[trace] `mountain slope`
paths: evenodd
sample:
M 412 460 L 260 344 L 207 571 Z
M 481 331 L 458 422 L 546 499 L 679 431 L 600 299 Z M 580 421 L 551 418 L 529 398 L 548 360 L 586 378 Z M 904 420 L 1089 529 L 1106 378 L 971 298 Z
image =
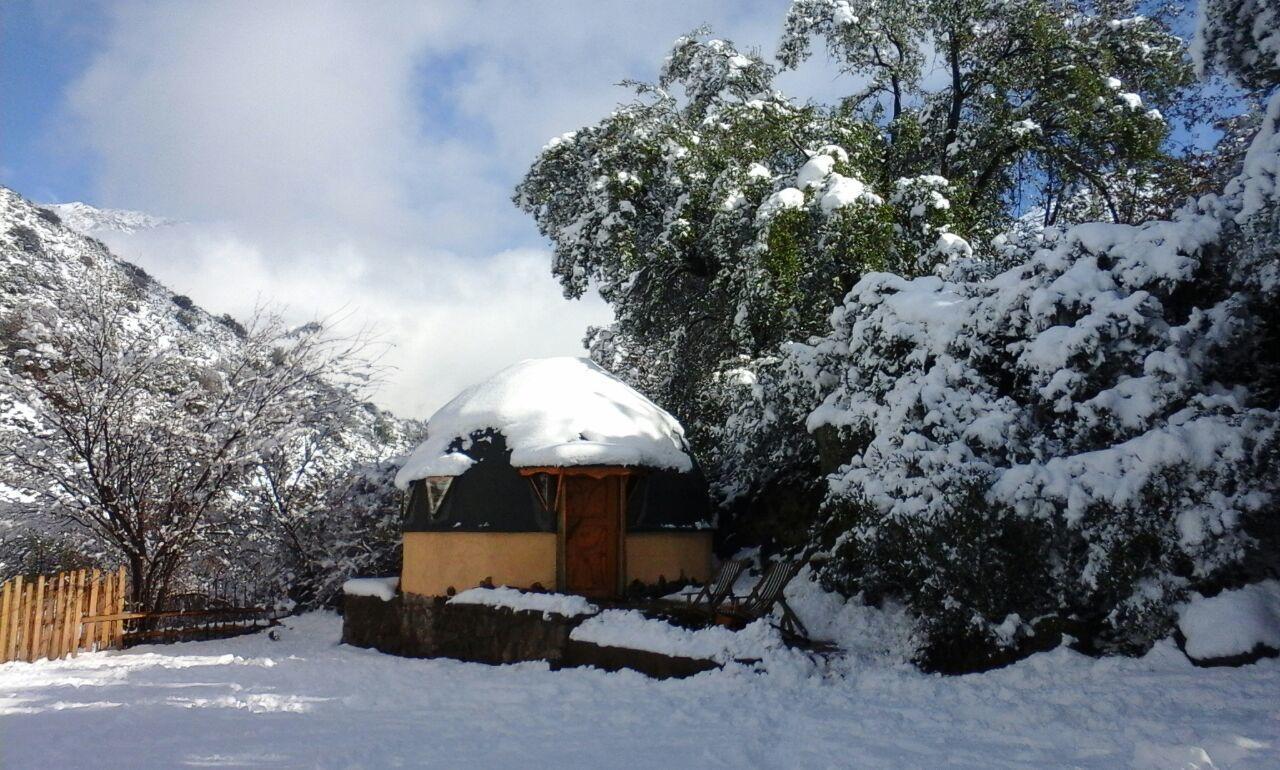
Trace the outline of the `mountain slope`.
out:
M 79 233 L 94 236 L 106 231 L 114 231 L 129 234 L 139 231 L 172 225 L 176 221 L 150 215 L 143 212 L 121 209 L 99 208 L 80 202 L 72 202 L 60 204 L 43 204 L 41 208 L 54 212 L 65 226 Z
M 242 346 L 246 329 L 229 315 L 215 316 L 156 281 L 142 269 L 113 255 L 101 241 L 75 231 L 56 211 L 34 205 L 10 189 L 0 188 L 0 359 L 0 442 L 6 431 L 22 430 L 20 420 L 34 416 L 38 398 L 28 377 L 19 376 L 15 354 L 22 350 L 38 350 L 43 343 L 41 328 L 29 322 L 33 309 L 70 323 L 63 305 L 73 297 L 100 292 L 126 300 L 127 312 L 121 322 L 158 326 L 173 343 L 165 354 L 203 363 L 229 356 Z M 352 403 L 338 424 L 319 427 L 307 445 L 305 465 L 287 456 L 292 447 L 280 447 L 286 457 L 276 459 L 296 471 L 287 476 L 291 501 L 305 501 L 287 513 L 294 528 L 304 525 L 312 530 L 307 554 L 291 556 L 314 562 L 306 571 L 330 579 L 326 572 L 341 570 L 341 549 L 358 541 L 376 524 L 380 545 L 394 532 L 396 501 L 389 478 L 399 457 L 417 437 L 416 423 L 400 421 L 369 403 Z M 76 541 L 76 549 L 85 545 L 82 531 L 23 505 L 22 497 L 0 485 L 0 574 L 50 570 L 47 554 L 33 564 L 30 548 L 17 547 L 34 537 Z M 261 482 L 250 481 L 241 492 L 239 507 L 249 512 L 246 527 L 269 529 L 286 514 L 264 526 L 265 513 L 279 502 L 270 498 Z M 285 559 L 271 545 L 224 568 L 260 576 L 271 571 Z M 159 220 L 141 215 L 112 219 L 122 226 L 138 226 Z M 358 543 L 368 552 L 370 543 Z

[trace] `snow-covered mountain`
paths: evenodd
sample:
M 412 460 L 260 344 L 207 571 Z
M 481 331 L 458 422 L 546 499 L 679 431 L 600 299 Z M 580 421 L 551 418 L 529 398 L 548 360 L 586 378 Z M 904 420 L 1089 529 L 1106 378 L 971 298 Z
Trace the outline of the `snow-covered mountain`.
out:
M 190 298 L 173 292 L 138 266 L 117 257 L 92 233 L 108 229 L 159 227 L 173 222 L 137 212 L 95 208 L 79 203 L 44 206 L 31 203 L 9 188 L 0 187 L 0 350 L 10 354 L 16 348 L 40 344 L 23 333 L 21 318 L 24 312 L 37 305 L 57 307 L 75 286 L 89 285 L 129 296 L 135 314 L 159 319 L 174 336 L 189 340 L 195 355 L 210 358 L 241 343 L 245 329 L 231 315 L 215 315 L 194 304 Z M 399 423 L 393 416 L 369 404 L 370 421 L 378 419 Z M 24 400 L 19 393 L 5 392 L 0 379 L 0 405 Z
M 158 326 L 174 343 L 165 354 L 205 362 L 233 355 L 244 342 L 246 330 L 233 316 L 212 314 L 158 282 L 142 268 L 116 257 L 103 242 L 79 229 L 161 226 L 165 221 L 135 212 L 102 211 L 78 204 L 55 207 L 36 206 L 8 188 L 0 187 L 0 442 L 8 430 L 21 430 L 22 419 L 32 416 L 39 398 L 28 377 L 18 376 L 16 352 L 25 349 L 38 349 L 46 343 L 40 337 L 42 326 L 28 322 L 33 309 L 74 319 L 61 310 L 70 297 L 85 295 L 86 290 L 107 292 L 127 299 L 128 314 L 119 323 Z M 340 431 L 327 433 L 322 462 L 314 463 L 316 473 L 331 479 L 354 467 L 390 465 L 389 472 L 395 472 L 394 458 L 419 439 L 417 423 L 401 420 L 368 402 L 354 407 Z M 0 484 L 0 573 L 7 568 L 4 543 L 26 529 L 51 531 L 20 510 L 22 501 Z M 375 494 L 393 495 L 389 475 L 384 482 L 373 482 Z M 59 211 L 72 211 L 69 222 Z
M 60 218 L 63 225 L 80 234 L 95 236 L 112 231 L 128 234 L 175 224 L 175 220 L 158 217 L 142 212 L 122 209 L 100 208 L 81 202 L 71 202 L 58 204 L 42 204 L 41 208 L 52 211 Z
M 141 226 L 145 222 L 161 221 L 136 212 L 109 212 L 78 204 L 69 204 L 72 220 L 63 220 L 58 207 L 42 207 L 31 203 L 12 190 L 0 186 L 0 348 L 8 352 L 13 345 L 30 345 L 39 341 L 23 338 L 21 316 L 35 306 L 57 307 L 74 288 L 91 283 L 105 290 L 129 295 L 137 314 L 157 317 L 175 335 L 191 339 L 208 355 L 239 344 L 240 325 L 228 316 L 215 317 L 153 279 L 144 270 L 113 255 L 103 243 L 85 232 L 115 220 L 117 226 Z M 108 214 L 129 215 L 112 219 Z

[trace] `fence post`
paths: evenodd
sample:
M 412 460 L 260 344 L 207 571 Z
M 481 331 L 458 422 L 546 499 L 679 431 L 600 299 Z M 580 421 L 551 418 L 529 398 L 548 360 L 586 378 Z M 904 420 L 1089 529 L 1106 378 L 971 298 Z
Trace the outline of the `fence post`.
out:
M 103 574 L 102 581 L 102 598 L 101 603 L 103 615 L 110 615 L 115 613 L 114 604 L 114 595 L 112 589 L 112 573 L 108 572 Z M 97 638 L 101 649 L 110 649 L 110 623 L 103 622 L 95 625 Z
M 10 650 L 17 641 L 16 615 L 21 596 L 21 577 L 17 577 L 12 580 L 6 582 L 3 588 L 2 611 L 0 615 L 0 661 L 6 661 L 12 660 Z
M 31 623 L 31 643 L 28 647 L 27 661 L 36 661 L 43 651 L 44 635 L 43 622 L 44 614 L 46 578 L 41 574 L 37 579 L 36 594 L 33 604 Z
M 76 652 L 75 647 L 77 636 L 79 614 L 80 584 L 80 572 L 76 571 L 68 574 L 68 585 L 69 589 L 64 632 L 63 656 L 74 656 Z
M 59 637 L 58 659 L 65 657 L 69 654 L 68 645 L 70 634 L 72 607 L 75 591 L 75 581 L 74 572 L 66 572 L 64 576 L 62 612 L 60 616 L 62 620 Z
M 52 577 L 50 590 L 52 599 L 50 608 L 49 623 L 47 631 L 47 641 L 42 655 L 49 660 L 56 660 L 59 656 L 59 648 L 61 641 L 61 619 L 63 614 L 62 601 L 64 592 L 63 587 L 64 582 L 63 575 L 60 573 Z
M 58 578 L 58 589 L 57 600 L 54 610 L 54 630 L 48 658 L 52 660 L 60 659 L 65 653 L 66 624 L 72 581 L 69 573 L 59 573 Z
M 9 635 L 8 646 L 4 651 L 6 660 L 20 660 L 24 655 L 26 641 L 28 637 L 26 618 L 30 610 L 32 586 L 28 585 L 24 586 L 22 577 L 18 576 L 14 581 Z
M 95 567 L 91 573 L 89 580 L 89 593 L 87 615 L 93 617 L 98 615 L 98 603 L 99 587 L 101 571 Z M 83 644 L 86 651 L 92 651 L 96 648 L 97 628 L 98 624 L 96 623 L 85 627 Z
M 8 660 L 7 654 L 9 646 L 8 642 L 11 631 L 10 610 L 12 587 L 12 581 L 6 581 L 0 591 L 0 663 Z
M 125 610 L 125 599 L 126 593 L 125 589 L 126 575 L 125 567 L 123 565 L 118 569 L 117 576 L 117 584 L 116 588 L 117 592 L 116 612 L 122 614 Z M 124 628 L 124 620 L 114 622 L 115 632 L 115 642 L 123 648 Z
M 26 640 L 27 632 L 25 621 L 26 616 L 24 609 L 29 612 L 30 601 L 29 596 L 31 589 L 29 584 L 24 587 L 24 580 L 22 576 L 18 576 L 12 581 L 11 612 L 9 619 L 8 645 L 3 651 L 5 659 L 9 661 L 18 660 L 23 656 L 23 644 Z
M 64 655 L 68 654 L 74 658 L 78 653 L 84 582 L 85 570 L 76 570 L 69 580 L 72 589 L 69 596 L 71 600 L 68 605 L 67 627 L 65 637 L 65 648 Z

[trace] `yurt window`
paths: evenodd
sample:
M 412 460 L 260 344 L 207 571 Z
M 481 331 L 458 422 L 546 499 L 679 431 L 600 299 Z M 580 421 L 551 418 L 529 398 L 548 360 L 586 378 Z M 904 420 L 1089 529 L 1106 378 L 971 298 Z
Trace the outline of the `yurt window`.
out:
M 537 497 L 543 513 L 547 514 L 556 512 L 558 493 L 559 475 L 545 472 L 538 472 L 529 476 L 529 480 Z
M 423 488 L 427 496 L 429 516 L 433 520 L 437 518 L 441 505 L 454 477 L 450 476 L 439 476 L 437 477 L 429 477 L 423 480 Z

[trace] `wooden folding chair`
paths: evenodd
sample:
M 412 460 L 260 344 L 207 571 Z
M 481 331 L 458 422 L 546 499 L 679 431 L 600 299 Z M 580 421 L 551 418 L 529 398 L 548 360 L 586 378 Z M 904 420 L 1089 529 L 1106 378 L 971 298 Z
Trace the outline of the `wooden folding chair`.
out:
M 720 609 L 718 613 L 743 622 L 750 622 L 770 615 L 775 605 L 782 609 L 781 630 L 808 639 L 807 629 L 786 601 L 783 593 L 786 586 L 798 573 L 803 565 L 797 561 L 777 561 L 770 564 L 761 578 L 746 597 L 727 596 L 729 607 Z
M 717 610 L 732 593 L 735 583 L 747 565 L 747 561 L 739 560 L 728 560 L 722 563 L 715 577 L 696 591 L 685 592 L 681 594 L 686 600 L 686 607 L 700 609 L 714 616 Z

